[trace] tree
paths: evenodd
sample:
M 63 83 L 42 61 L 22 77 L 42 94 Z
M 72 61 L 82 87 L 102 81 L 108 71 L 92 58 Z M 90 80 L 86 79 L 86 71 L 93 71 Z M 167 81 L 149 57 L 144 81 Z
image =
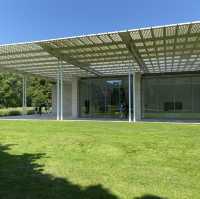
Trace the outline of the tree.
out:
M 22 106 L 22 76 L 17 74 L 5 72 L 6 73 L 0 73 L 0 107 L 18 107 Z M 27 105 L 30 106 L 37 106 L 41 104 L 42 103 L 51 103 L 51 82 L 44 79 L 42 79 L 34 77 L 28 77 L 27 80 Z

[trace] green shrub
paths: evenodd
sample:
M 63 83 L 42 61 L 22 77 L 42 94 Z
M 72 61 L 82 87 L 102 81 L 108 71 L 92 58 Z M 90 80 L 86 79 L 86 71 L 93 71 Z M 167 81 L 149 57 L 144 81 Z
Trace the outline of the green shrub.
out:
M 0 109 L 0 116 L 8 116 L 8 110 L 2 109 Z
M 18 110 L 11 110 L 9 111 L 8 112 L 8 116 L 13 116 L 22 115 L 22 112 Z
M 0 117 L 7 116 L 12 116 L 23 115 L 24 113 L 24 111 L 22 107 L 17 107 L 15 108 L 0 108 Z M 32 107 L 27 107 L 25 114 L 30 115 L 34 114 L 35 112 L 34 113 L 34 108 Z
M 28 115 L 32 115 L 36 113 L 35 112 L 34 109 L 29 109 L 31 110 L 27 110 L 26 114 Z

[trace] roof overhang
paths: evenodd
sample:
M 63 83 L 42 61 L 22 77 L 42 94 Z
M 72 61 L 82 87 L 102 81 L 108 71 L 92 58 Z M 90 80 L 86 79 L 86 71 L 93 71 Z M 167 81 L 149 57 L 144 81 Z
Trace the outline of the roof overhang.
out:
M 59 64 L 62 63 L 64 74 L 64 80 L 70 80 L 74 77 L 88 77 L 101 76 L 122 75 L 127 74 L 130 66 L 135 72 L 148 73 L 162 73 L 177 72 L 200 71 L 200 21 L 194 22 L 144 28 L 129 30 L 72 37 L 48 40 L 14 44 L 0 45 L 0 69 L 17 72 L 25 74 L 37 75 L 45 78 L 55 79 Z

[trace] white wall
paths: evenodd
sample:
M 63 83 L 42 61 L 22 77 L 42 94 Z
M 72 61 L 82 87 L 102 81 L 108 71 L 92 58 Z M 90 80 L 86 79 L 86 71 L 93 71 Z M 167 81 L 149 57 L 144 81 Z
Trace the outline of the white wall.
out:
M 73 118 L 77 118 L 78 116 L 78 103 L 79 105 L 78 98 L 78 79 L 76 78 L 75 77 L 72 81 L 72 116 Z
M 56 114 L 57 108 L 56 104 L 57 100 L 57 96 L 56 98 L 57 94 L 57 89 L 56 91 L 57 87 L 56 84 L 53 84 L 52 87 L 52 110 L 53 114 Z
M 71 117 L 72 115 L 72 84 L 70 83 L 63 83 L 63 116 L 66 117 Z M 57 115 L 56 114 L 57 110 L 57 105 L 56 107 L 57 101 L 57 88 L 56 84 L 54 84 L 52 90 L 53 88 L 52 97 L 52 107 L 53 111 L 52 109 L 53 114 Z
M 139 120 L 141 120 L 141 74 L 139 73 L 135 73 L 135 92 L 136 108 L 136 121 Z
M 73 79 L 72 82 L 67 82 L 69 83 L 64 82 L 63 85 L 63 116 L 66 117 L 70 117 L 77 118 L 78 116 L 78 79 Z M 57 88 L 56 84 L 54 84 L 52 90 L 52 111 L 55 116 L 57 112 Z

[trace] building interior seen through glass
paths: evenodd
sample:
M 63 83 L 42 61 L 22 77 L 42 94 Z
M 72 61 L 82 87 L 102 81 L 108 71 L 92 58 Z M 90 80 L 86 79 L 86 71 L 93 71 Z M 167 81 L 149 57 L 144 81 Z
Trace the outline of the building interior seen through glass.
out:
M 142 80 L 142 114 L 143 118 L 158 118 L 189 119 L 195 119 L 200 118 L 200 75 L 177 75 L 165 76 L 144 76 Z
M 119 76 L 121 77 L 111 78 L 96 78 L 84 79 L 80 79 L 79 84 L 79 102 L 80 100 L 79 109 L 80 117 L 96 117 L 119 118 L 124 119 L 128 118 L 128 77 L 123 77 Z

